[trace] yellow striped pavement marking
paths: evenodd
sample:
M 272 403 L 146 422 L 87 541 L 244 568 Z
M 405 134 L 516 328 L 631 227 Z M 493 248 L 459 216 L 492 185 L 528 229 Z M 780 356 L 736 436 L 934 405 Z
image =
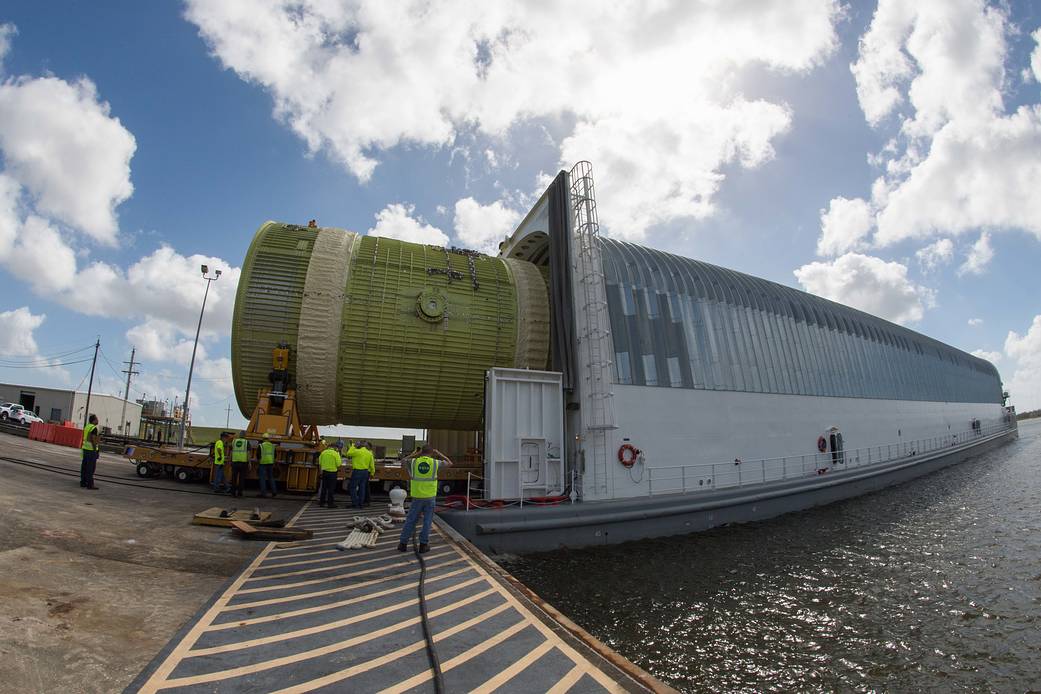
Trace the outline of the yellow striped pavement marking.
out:
M 424 639 L 398 649 L 391 653 L 369 660 L 364 663 L 306 682 L 274 692 L 273 694 L 301 694 L 342 681 L 361 673 L 381 666 L 415 652 L 422 650 L 426 647 L 426 640 Z M 486 613 L 479 615 L 434 636 L 433 641 L 443 640 L 472 627 L 487 619 L 508 609 L 508 605 L 504 603 Z
M 345 561 L 339 566 L 331 566 L 312 568 L 272 574 L 256 575 L 252 576 L 248 581 L 258 581 L 278 579 L 296 576 L 308 575 L 318 573 L 335 570 L 339 568 L 349 568 L 387 561 L 387 557 L 382 556 L 374 558 L 355 561 Z M 449 546 L 444 549 L 429 553 L 428 557 L 438 557 L 455 552 Z M 343 559 L 369 556 L 366 554 L 348 554 L 344 553 Z
M 470 694 L 489 694 L 512 679 L 517 675 L 555 647 L 553 643 L 547 640 L 532 650 L 508 667 L 501 671 L 481 685 L 472 690 Z
M 357 644 L 401 630 L 419 623 L 421 618 L 417 617 L 350 639 L 307 651 L 302 653 L 289 655 L 243 666 L 200 675 L 169 679 L 161 683 L 160 688 L 170 688 L 218 681 L 262 671 L 323 656 L 350 648 Z M 507 603 L 502 603 L 497 607 L 462 623 L 459 627 L 468 628 L 510 607 Z M 432 617 L 452 611 L 455 606 L 447 606 L 428 614 Z M 394 659 L 406 654 L 399 650 L 387 655 L 388 659 Z M 414 645 L 416 650 L 425 647 L 425 640 Z M 353 669 L 339 671 L 338 675 L 348 672 Z M 375 661 L 370 660 L 366 665 Z
M 564 694 L 572 688 L 582 677 L 585 673 L 582 667 L 576 665 L 559 681 L 546 693 L 549 694 Z
M 442 673 L 448 671 L 466 662 L 506 640 L 515 634 L 530 626 L 528 621 L 523 619 L 490 638 L 441 664 Z M 433 671 L 429 669 L 404 681 L 382 690 L 378 694 L 399 694 L 415 687 L 431 679 L 433 675 Z
M 395 593 L 416 589 L 416 582 L 411 582 L 398 587 L 388 589 L 336 602 L 259 617 L 208 626 L 208 631 L 227 630 L 250 625 L 270 622 L 308 614 L 316 613 L 363 602 Z M 426 579 L 425 583 L 429 584 L 449 578 L 469 570 L 467 567 L 444 575 Z M 481 577 L 475 577 L 455 586 L 461 588 L 482 581 Z
M 413 570 L 349 585 L 306 593 L 302 593 L 276 598 L 260 600 L 246 603 L 241 603 L 225 606 L 224 610 L 229 611 L 270 605 L 301 600 L 344 592 L 352 592 L 357 589 L 381 583 L 388 580 L 392 580 L 406 576 L 420 574 L 420 568 Z M 452 560 L 434 565 L 427 565 L 429 570 L 466 562 L 462 557 L 457 557 Z M 471 570 L 468 565 L 465 570 Z

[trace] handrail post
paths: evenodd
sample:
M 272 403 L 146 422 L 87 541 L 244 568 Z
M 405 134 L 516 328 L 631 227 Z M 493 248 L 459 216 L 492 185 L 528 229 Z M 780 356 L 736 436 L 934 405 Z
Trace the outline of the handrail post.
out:
M 686 465 L 681 468 L 681 482 L 682 492 L 685 493 L 686 489 L 685 475 L 686 469 Z
M 468 471 L 467 474 L 466 504 L 466 511 L 470 510 L 470 497 L 471 477 L 472 473 Z

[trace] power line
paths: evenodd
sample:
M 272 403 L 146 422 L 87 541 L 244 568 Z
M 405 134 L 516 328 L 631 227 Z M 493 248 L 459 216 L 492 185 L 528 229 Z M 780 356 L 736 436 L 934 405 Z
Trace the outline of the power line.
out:
M 16 357 L 4 357 L 0 358 L 0 362 L 8 362 L 18 364 L 42 362 L 46 362 L 52 359 L 57 359 L 66 357 L 89 350 L 92 346 L 77 349 L 44 354 L 38 353 L 32 356 Z
M 87 358 L 85 359 L 67 362 L 41 364 L 37 365 L 12 365 L 0 364 L 0 368 L 7 369 L 27 369 L 50 368 L 67 366 L 76 364 L 90 362 L 94 360 L 91 358 Z

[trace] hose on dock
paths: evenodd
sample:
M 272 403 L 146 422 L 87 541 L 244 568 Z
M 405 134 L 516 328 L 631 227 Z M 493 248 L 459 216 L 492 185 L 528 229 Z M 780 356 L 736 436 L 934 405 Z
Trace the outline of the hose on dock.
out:
M 426 564 L 425 559 L 419 550 L 418 537 L 418 528 L 414 528 L 412 540 L 414 552 L 420 564 L 420 572 L 417 589 L 422 628 L 426 643 L 426 649 L 432 672 L 433 681 L 436 694 L 444 694 L 445 690 L 443 675 L 439 659 L 437 655 L 432 634 L 429 623 L 425 591 Z

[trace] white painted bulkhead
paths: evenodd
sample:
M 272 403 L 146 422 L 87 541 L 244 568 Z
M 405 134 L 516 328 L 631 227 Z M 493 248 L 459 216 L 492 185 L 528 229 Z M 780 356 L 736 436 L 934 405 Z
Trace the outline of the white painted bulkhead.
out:
M 812 466 L 818 437 L 834 426 L 841 430 L 845 452 L 871 447 L 907 444 L 920 440 L 970 434 L 972 419 L 978 419 L 984 428 L 1000 424 L 1005 413 L 1002 405 L 983 403 L 955 403 L 809 396 L 613 385 L 616 430 L 609 432 L 610 452 L 606 484 L 596 484 L 589 471 L 583 477 L 583 498 L 589 500 L 638 497 L 661 492 L 661 479 L 678 478 L 679 472 L 665 469 L 689 465 L 688 476 L 697 472 L 693 466 L 715 464 L 720 481 L 724 474 L 736 481 L 738 458 L 746 474 L 762 474 L 758 459 L 788 457 L 789 474 L 795 474 L 803 456 Z M 629 470 L 618 462 L 616 452 L 627 441 L 642 451 L 642 461 Z M 654 470 L 658 471 L 658 489 L 653 488 Z M 597 488 L 607 489 L 607 494 L 597 493 Z M 691 478 L 688 489 L 697 483 Z

